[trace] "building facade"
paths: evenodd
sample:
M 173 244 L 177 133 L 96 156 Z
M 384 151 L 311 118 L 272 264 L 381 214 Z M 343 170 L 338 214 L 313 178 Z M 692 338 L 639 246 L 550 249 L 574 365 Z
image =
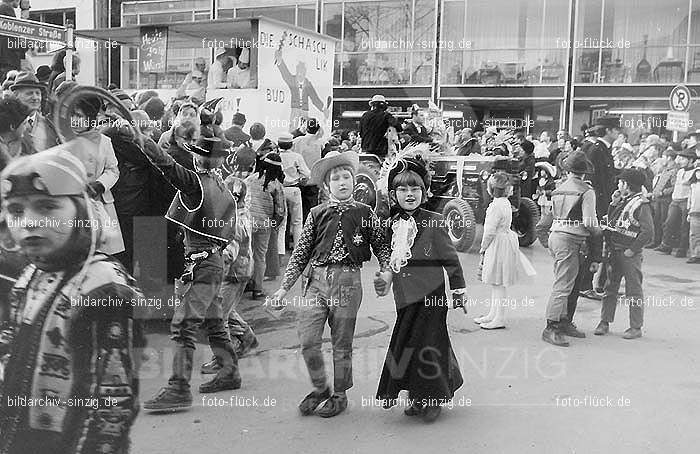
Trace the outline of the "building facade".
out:
M 115 4 L 120 10 L 119 23 L 139 24 L 263 15 L 326 34 L 337 39 L 334 78 L 334 115 L 344 127 L 352 127 L 374 93 L 384 93 L 394 109 L 407 111 L 414 102 L 424 106 L 431 100 L 447 111 L 457 127 L 487 123 L 499 126 L 522 126 L 535 135 L 544 130 L 566 129 L 575 134 L 602 111 L 622 113 L 624 124 L 633 136 L 644 130 L 663 132 L 671 87 L 683 82 L 700 95 L 700 0 L 460 0 L 195 0 L 110 2 L 113 19 Z M 138 74 L 138 49 L 121 50 L 118 64 L 110 63 L 109 79 L 128 89 L 173 88 L 186 76 L 196 56 L 212 57 L 209 48 L 168 54 L 168 76 L 156 81 L 151 75 Z M 700 124 L 700 115 L 691 108 L 691 119 Z

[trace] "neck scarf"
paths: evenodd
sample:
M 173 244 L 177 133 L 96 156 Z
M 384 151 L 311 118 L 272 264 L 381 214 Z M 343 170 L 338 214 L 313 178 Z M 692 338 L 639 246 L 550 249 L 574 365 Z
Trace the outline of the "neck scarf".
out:
M 408 214 L 404 211 L 400 209 L 397 220 L 392 225 L 391 254 L 389 264 L 392 271 L 398 273 L 400 269 L 407 265 L 408 260 L 412 257 L 411 250 L 413 246 L 415 238 L 418 232 L 417 225 L 413 216 Z

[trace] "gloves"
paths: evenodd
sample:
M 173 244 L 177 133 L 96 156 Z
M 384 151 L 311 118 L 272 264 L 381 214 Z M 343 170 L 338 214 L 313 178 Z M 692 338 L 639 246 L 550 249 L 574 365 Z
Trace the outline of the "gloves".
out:
M 103 184 L 99 181 L 95 181 L 87 184 L 87 191 L 89 196 L 93 198 L 96 198 L 100 196 L 105 192 L 105 188 Z

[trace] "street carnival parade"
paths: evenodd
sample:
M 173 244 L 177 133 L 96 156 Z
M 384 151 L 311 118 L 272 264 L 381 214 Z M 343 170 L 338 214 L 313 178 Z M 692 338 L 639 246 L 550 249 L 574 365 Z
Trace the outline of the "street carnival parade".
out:
M 0 453 L 180 453 L 249 452 L 350 453 L 445 451 L 491 453 L 695 453 L 700 439 L 692 423 L 700 417 L 696 325 L 700 300 L 700 139 L 699 77 L 700 3 L 696 0 L 390 0 L 145 1 L 0 0 Z

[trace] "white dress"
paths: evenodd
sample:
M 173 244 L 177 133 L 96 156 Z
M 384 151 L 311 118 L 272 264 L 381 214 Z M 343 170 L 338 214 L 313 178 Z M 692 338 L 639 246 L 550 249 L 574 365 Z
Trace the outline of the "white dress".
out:
M 536 273 L 531 263 L 520 250 L 517 234 L 510 229 L 512 218 L 511 204 L 506 197 L 494 198 L 487 210 L 484 225 L 484 230 L 481 249 L 485 249 L 482 274 L 482 282 L 494 285 L 510 286 L 530 276 L 534 276 Z

